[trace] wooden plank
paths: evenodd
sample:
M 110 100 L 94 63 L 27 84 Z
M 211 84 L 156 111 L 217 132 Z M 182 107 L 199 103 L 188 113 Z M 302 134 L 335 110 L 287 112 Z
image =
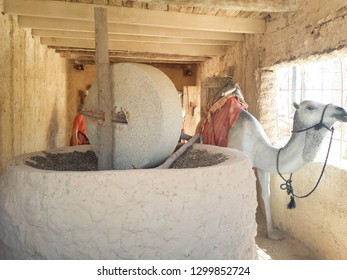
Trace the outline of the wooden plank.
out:
M 221 32 L 217 32 L 193 30 L 182 29 L 145 26 L 121 24 L 108 23 L 108 28 L 109 34 L 135 35 L 142 36 L 155 36 L 169 38 L 205 39 L 208 40 L 237 41 L 244 41 L 244 34 Z M 19 16 L 18 22 L 21 27 L 26 28 L 50 30 L 88 32 L 94 32 L 94 23 L 90 21 L 74 20 L 65 20 L 41 17 Z
M 206 15 L 192 14 L 131 8 L 112 6 L 106 6 L 108 11 L 108 22 L 127 24 L 140 25 L 159 27 L 209 31 L 226 32 L 242 33 L 259 34 L 264 33 L 265 27 L 265 21 L 261 19 L 249 18 L 229 18 Z M 6 1 L 5 12 L 11 14 L 65 19 L 86 20 L 92 20 L 94 14 L 93 9 L 96 5 L 61 1 L 36 1 L 13 0 Z
M 218 9 L 250 11 L 269 12 L 285 12 L 296 11 L 298 7 L 297 0 L 274 0 L 270 1 L 266 0 L 207 0 L 203 1 L 199 0 L 141 0 L 141 2 L 154 4 L 177 5 L 181 6 L 198 7 L 205 7 Z
M 146 52 L 170 54 L 185 55 L 208 56 L 219 56 L 224 55 L 226 51 L 226 47 L 224 46 L 185 45 L 181 44 L 182 45 L 167 43 L 151 43 L 141 44 L 134 42 L 109 42 L 109 50 L 119 50 L 137 52 Z M 70 39 L 48 38 L 41 38 L 41 44 L 50 46 L 61 47 L 88 48 L 94 48 L 96 43 L 92 40 Z
M 177 60 L 175 61 L 161 58 L 151 59 L 139 57 L 130 58 L 114 57 L 110 57 L 110 64 L 117 63 L 125 62 L 128 63 L 138 63 L 149 64 L 153 66 L 153 64 L 177 65 L 177 63 L 188 65 L 196 64 L 202 61 L 198 61 L 184 60 L 185 61 Z M 73 60 L 76 61 L 76 60 L 84 65 L 95 65 L 95 62 L 94 57 L 81 57 L 77 57 L 77 58 Z
M 108 34 L 109 41 L 122 42 L 127 42 L 150 43 L 172 43 L 176 44 L 207 45 L 231 45 L 232 41 L 211 40 L 203 39 L 177 38 L 170 38 L 154 36 L 125 35 L 115 34 Z M 62 30 L 53 30 L 35 29 L 31 31 L 33 36 L 44 37 L 50 37 L 62 39 L 70 38 L 75 39 L 95 39 L 95 32 L 85 32 Z
M 119 52 L 115 52 L 109 51 L 109 56 L 110 62 L 131 62 L 156 63 L 181 64 L 195 64 L 209 59 L 209 57 L 203 56 L 182 56 L 161 54 L 149 53 L 139 53 Z M 77 60 L 87 64 L 94 64 L 95 52 L 91 50 L 87 49 L 81 49 L 59 48 L 54 51 L 59 54 L 64 58 L 70 60 Z
M 96 7 L 95 10 L 95 45 L 96 49 L 95 53 L 96 69 L 96 74 L 98 89 L 98 103 L 99 109 L 105 112 L 105 120 L 103 124 L 98 126 L 98 136 L 98 170 L 109 170 L 113 169 L 112 161 L 113 155 L 113 145 L 114 147 L 112 124 L 112 118 L 111 114 L 113 101 L 112 103 L 111 87 L 109 71 L 108 42 L 107 19 L 107 10 L 102 8 Z

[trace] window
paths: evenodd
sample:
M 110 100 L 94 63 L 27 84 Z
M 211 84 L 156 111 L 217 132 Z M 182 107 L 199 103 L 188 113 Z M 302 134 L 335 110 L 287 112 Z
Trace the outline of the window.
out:
M 347 57 L 339 58 L 293 66 L 283 67 L 276 71 L 277 113 L 277 131 L 278 145 L 284 145 L 290 138 L 295 109 L 292 102 L 300 103 L 301 101 L 310 99 L 324 103 L 331 103 L 347 108 Z M 338 122 L 334 124 L 335 131 L 329 158 L 329 162 L 347 160 L 347 124 Z M 320 161 L 324 161 L 329 144 L 330 132 L 323 143 L 316 160 Z

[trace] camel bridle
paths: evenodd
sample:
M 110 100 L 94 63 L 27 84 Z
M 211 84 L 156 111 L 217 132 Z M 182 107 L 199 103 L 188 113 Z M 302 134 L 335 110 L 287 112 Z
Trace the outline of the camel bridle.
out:
M 326 167 L 327 162 L 330 151 L 334 130 L 334 127 L 328 127 L 323 121 L 326 110 L 330 104 L 327 104 L 324 108 L 322 114 L 321 119 L 319 123 L 307 128 L 295 131 L 292 131 L 292 133 L 299 133 L 304 132 L 313 128 L 316 130 L 320 130 L 320 129 L 324 128 L 330 131 L 331 133 L 329 145 L 327 153 L 323 167 L 319 177 L 315 185 L 311 191 L 305 195 L 298 195 L 294 193 L 294 189 L 293 185 L 292 178 L 293 173 L 291 173 L 289 179 L 285 179 L 283 175 L 280 173 L 279 168 L 279 159 L 280 153 L 283 149 L 284 148 L 280 148 L 277 154 L 276 165 L 277 172 L 284 181 L 285 182 L 280 185 L 281 190 L 286 190 L 288 195 L 290 195 L 290 201 L 287 206 L 288 209 L 292 209 L 296 207 L 295 198 L 305 198 L 312 194 L 317 188 L 320 182 Z
M 324 107 L 321 117 L 320 122 L 314 125 L 304 129 L 295 131 L 292 131 L 292 133 L 297 133 L 306 131 L 313 128 L 316 130 L 319 130 L 324 127 L 325 128 L 330 131 L 334 129 L 333 127 L 329 127 L 323 122 L 325 113 L 328 106 L 333 105 L 330 103 Z

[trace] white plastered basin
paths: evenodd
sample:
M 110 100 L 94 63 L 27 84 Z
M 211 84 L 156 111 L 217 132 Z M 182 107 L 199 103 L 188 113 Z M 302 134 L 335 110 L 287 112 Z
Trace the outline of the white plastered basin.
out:
M 0 257 L 7 259 L 253 259 L 257 256 L 255 243 L 256 227 L 255 215 L 257 203 L 256 198 L 255 178 L 250 161 L 241 153 L 235 150 L 213 146 L 195 144 L 194 148 L 207 150 L 211 153 L 222 153 L 229 158 L 216 166 L 184 169 L 144 169 L 78 172 L 61 172 L 40 170 L 25 165 L 24 161 L 31 156 L 43 153 L 28 154 L 17 157 L 11 162 L 0 179 Z M 70 146 L 56 151 L 61 152 L 72 151 Z M 82 150 L 86 147 L 73 148 Z

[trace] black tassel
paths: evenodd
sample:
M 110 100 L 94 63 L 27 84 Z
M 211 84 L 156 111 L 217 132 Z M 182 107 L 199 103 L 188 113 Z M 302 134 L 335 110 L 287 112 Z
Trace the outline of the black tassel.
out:
M 294 197 L 295 196 L 291 196 L 290 201 L 287 206 L 288 209 L 292 209 L 296 208 L 296 203 Z

